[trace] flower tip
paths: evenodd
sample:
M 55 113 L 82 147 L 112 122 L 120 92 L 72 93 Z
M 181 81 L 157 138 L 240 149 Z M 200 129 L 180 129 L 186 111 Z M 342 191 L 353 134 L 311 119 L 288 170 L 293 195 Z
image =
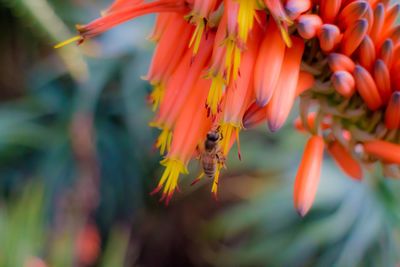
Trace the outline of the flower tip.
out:
M 154 196 L 156 194 L 161 191 L 162 187 L 163 186 L 158 185 L 154 190 L 149 193 L 150 196 Z
M 307 208 L 302 206 L 300 207 L 296 207 L 296 210 L 299 216 L 301 216 L 303 218 L 306 216 L 310 208 Z
M 263 96 L 258 96 L 257 98 L 256 96 L 255 104 L 256 102 L 257 106 L 261 107 L 265 107 L 268 103 L 270 100 L 269 98 L 261 97 Z
M 268 120 L 268 126 L 269 130 L 273 133 L 276 132 L 282 127 L 282 123 L 275 122 L 271 120 Z

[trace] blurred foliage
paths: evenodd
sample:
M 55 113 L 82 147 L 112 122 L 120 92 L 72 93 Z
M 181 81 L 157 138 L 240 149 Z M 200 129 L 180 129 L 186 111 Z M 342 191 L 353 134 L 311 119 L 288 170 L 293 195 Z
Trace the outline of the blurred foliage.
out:
M 189 176 L 182 177 L 182 192 L 176 196 L 170 207 L 165 207 L 148 195 L 156 183 L 161 170 L 158 166 L 159 156 L 152 148 L 157 132 L 146 125 L 152 116 L 145 102 L 150 88 L 140 77 L 145 73 L 151 57 L 152 45 L 144 39 L 151 27 L 152 18 L 143 18 L 119 27 L 80 47 L 70 46 L 61 50 L 51 48 L 55 43 L 71 36 L 73 24 L 86 22 L 95 17 L 110 1 L 73 0 L 1 0 L 0 26 L 3 31 L 0 54 L 0 101 L 0 267 L 43 267 L 46 261 L 48 266 L 332 266 L 396 266 L 400 259 L 399 238 L 400 201 L 398 181 L 384 180 L 380 177 L 369 176 L 360 184 L 343 176 L 330 161 L 326 161 L 316 202 L 312 212 L 302 220 L 292 208 L 292 192 L 293 180 L 305 138 L 295 133 L 289 125 L 278 134 L 267 134 L 265 127 L 241 135 L 243 162 L 239 161 L 234 150 L 228 161 L 229 168 L 220 183 L 221 192 L 217 203 L 210 196 L 210 181 L 202 181 L 200 186 L 191 187 Z M 191 179 L 198 173 L 198 162 L 191 164 Z

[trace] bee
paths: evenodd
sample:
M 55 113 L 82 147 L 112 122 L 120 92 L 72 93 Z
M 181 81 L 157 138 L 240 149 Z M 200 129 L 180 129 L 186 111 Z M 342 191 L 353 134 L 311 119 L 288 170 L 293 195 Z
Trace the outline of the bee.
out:
M 219 165 L 221 166 L 225 166 L 225 157 L 221 150 L 218 142 L 222 139 L 222 135 L 216 129 L 207 133 L 206 139 L 204 143 L 204 150 L 200 156 L 200 160 L 202 167 L 204 175 L 210 178 L 214 178 Z

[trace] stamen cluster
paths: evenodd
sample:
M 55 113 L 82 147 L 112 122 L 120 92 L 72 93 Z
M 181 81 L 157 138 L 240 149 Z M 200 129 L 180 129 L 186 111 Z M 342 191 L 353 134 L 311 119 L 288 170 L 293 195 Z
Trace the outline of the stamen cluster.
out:
M 345 173 L 357 180 L 361 180 L 363 167 L 377 161 L 382 163 L 385 176 L 400 177 L 400 91 L 400 59 L 400 26 L 395 23 L 400 10 L 399 5 L 386 0 L 184 0 L 159 0 L 148 2 L 141 0 L 117 0 L 102 16 L 87 25 L 78 26 L 79 36 L 71 39 L 80 43 L 130 19 L 151 13 L 158 13 L 153 32 L 149 38 L 157 44 L 151 65 L 145 78 L 155 87 L 149 98 L 156 114 L 150 125 L 162 131 L 155 145 L 165 157 L 160 164 L 165 165 L 165 171 L 154 193 L 161 191 L 167 204 L 177 188 L 180 174 L 186 174 L 189 161 L 201 153 L 208 131 L 219 132 L 222 137 L 219 143 L 221 153 L 226 156 L 235 141 L 239 147 L 239 132 L 244 128 L 249 129 L 261 123 L 266 123 L 271 132 L 278 131 L 285 123 L 296 99 L 300 97 L 300 116 L 295 122 L 296 129 L 310 134 L 295 182 L 294 198 L 295 206 L 303 217 L 310 209 L 318 186 L 322 160 L 325 148 Z M 212 191 L 216 195 L 220 170 L 225 165 L 215 159 L 216 167 Z

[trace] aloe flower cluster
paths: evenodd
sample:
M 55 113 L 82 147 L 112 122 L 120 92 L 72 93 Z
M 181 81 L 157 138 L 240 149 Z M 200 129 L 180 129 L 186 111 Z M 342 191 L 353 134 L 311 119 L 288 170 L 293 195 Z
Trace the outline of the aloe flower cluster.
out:
M 223 154 L 227 155 L 235 142 L 239 148 L 239 132 L 265 123 L 272 132 L 278 131 L 285 123 L 296 100 L 300 98 L 300 116 L 294 123 L 296 130 L 310 135 L 295 181 L 294 196 L 295 207 L 303 217 L 312 205 L 319 183 L 322 159 L 326 149 L 345 174 L 358 181 L 363 178 L 363 169 L 368 170 L 381 162 L 384 175 L 400 178 L 400 90 L 400 26 L 395 23 L 400 10 L 399 5 L 383 0 L 176 0 L 157 0 L 149 2 L 140 0 L 116 0 L 100 17 L 88 24 L 76 26 L 80 35 L 59 45 L 74 41 L 81 43 L 119 24 L 136 17 L 153 13 L 157 14 L 154 29 L 149 38 L 157 44 L 146 78 L 154 88 L 149 97 L 156 115 L 150 125 L 161 130 L 156 144 L 164 158 L 161 162 L 165 170 L 154 193 L 162 192 L 162 199 L 168 203 L 178 187 L 179 175 L 188 173 L 187 166 L 190 160 L 196 158 L 208 132 L 217 129 L 221 134 L 220 146 Z M 211 191 L 217 193 L 219 175 L 223 164 L 218 164 Z

